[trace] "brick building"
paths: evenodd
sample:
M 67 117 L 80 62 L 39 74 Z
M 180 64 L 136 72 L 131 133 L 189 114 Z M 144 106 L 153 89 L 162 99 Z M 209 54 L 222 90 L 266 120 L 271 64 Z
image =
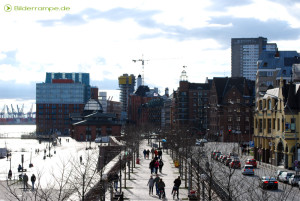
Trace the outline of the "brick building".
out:
M 254 106 L 253 102 L 255 97 L 254 94 L 254 81 L 247 80 L 246 78 L 240 77 L 231 78 L 225 77 L 219 78 L 213 78 L 212 85 L 210 91 L 209 106 L 209 123 L 208 138 L 220 141 L 229 142 L 247 142 L 252 139 L 253 131 L 253 110 Z
M 121 123 L 117 118 L 116 114 L 107 113 L 103 113 L 102 106 L 98 100 L 90 99 L 84 107 L 83 113 L 79 113 L 69 114 L 72 121 L 71 132 L 71 137 L 79 141 L 94 141 L 96 137 L 113 136 L 121 136 Z
M 37 134 L 49 134 L 55 132 L 58 134 L 69 135 L 71 122 L 70 123 L 69 113 L 79 113 L 83 112 L 84 106 L 87 101 L 92 97 L 97 97 L 98 92 L 98 88 L 89 86 L 89 73 L 46 73 L 46 78 L 45 83 L 36 83 L 36 118 Z

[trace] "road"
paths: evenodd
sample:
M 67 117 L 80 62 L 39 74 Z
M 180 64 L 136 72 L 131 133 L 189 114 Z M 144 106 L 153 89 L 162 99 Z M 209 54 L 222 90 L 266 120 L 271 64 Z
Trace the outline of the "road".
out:
M 242 169 L 231 169 L 225 166 L 224 164 L 210 158 L 212 150 L 217 150 L 228 155 L 231 151 L 237 153 L 237 144 L 229 143 L 223 143 L 207 142 L 204 147 L 194 146 L 192 155 L 194 156 L 195 160 L 199 160 L 200 164 L 204 167 L 206 167 L 206 162 L 208 162 L 210 171 L 213 176 L 215 180 L 222 184 L 226 188 L 228 193 L 229 191 L 233 200 L 265 200 L 273 200 L 277 201 L 282 200 L 293 201 L 300 200 L 299 196 L 298 198 L 299 191 L 298 187 L 293 187 L 287 184 L 279 182 L 278 190 L 264 190 L 259 187 L 259 181 L 262 176 L 275 176 L 276 169 L 271 170 L 260 165 L 259 164 L 257 169 L 255 169 L 255 176 L 247 176 L 242 174 Z M 241 167 L 243 167 L 247 158 L 254 158 L 251 156 L 239 155 L 241 163 Z M 204 153 L 208 156 L 206 160 L 202 157 L 196 157 L 201 155 L 200 152 Z

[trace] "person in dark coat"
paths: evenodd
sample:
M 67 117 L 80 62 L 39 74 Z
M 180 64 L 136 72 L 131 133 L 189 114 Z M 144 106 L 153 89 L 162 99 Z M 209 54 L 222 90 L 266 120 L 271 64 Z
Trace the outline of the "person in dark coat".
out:
M 143 152 L 144 156 L 144 159 L 146 159 L 146 156 L 147 152 L 145 148 Z
M 159 166 L 159 162 L 156 160 L 154 164 L 155 172 L 155 174 L 157 174 Z
M 161 149 L 159 150 L 158 151 L 158 158 L 161 159 L 162 159 L 162 153 Z
M 24 189 L 25 191 L 28 187 L 28 175 L 27 177 L 26 172 L 23 176 L 23 179 Z
M 154 180 L 152 176 L 153 175 L 151 175 L 149 180 L 148 181 L 147 185 L 149 186 L 149 195 L 152 194 L 153 196 L 153 192 Z
M 148 149 L 146 152 L 146 158 L 149 159 L 150 150 Z
M 161 197 L 164 198 L 166 197 L 165 192 L 165 184 L 161 178 L 160 181 L 158 183 L 159 197 L 160 199 Z M 162 190 L 163 194 L 162 196 L 161 192 Z
M 174 180 L 174 186 L 172 192 L 173 195 L 173 192 L 176 188 L 177 192 L 177 199 L 179 199 L 179 188 L 181 184 L 181 180 L 179 175 L 178 178 Z
M 162 168 L 164 164 L 162 160 L 163 159 L 160 159 L 159 164 L 159 172 L 162 173 Z
M 36 177 L 33 173 L 31 177 L 32 186 L 32 190 L 34 190 L 34 186 L 36 179 Z
M 152 147 L 151 152 L 151 156 L 153 160 L 154 157 L 154 148 Z
M 156 189 L 156 195 L 159 195 L 158 184 L 160 180 L 160 178 L 157 173 L 155 178 L 154 181 L 154 182 Z
M 154 171 L 154 165 L 155 161 L 153 160 L 151 160 L 150 164 L 149 162 L 150 173 L 151 175 Z

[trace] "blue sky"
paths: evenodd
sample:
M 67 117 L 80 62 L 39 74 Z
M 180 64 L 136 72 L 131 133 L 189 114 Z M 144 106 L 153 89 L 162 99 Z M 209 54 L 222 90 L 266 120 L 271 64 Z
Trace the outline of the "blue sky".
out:
M 117 1 L 91 1 L 37 0 L 19 1 L 3 0 L 0 4 L 1 9 L 8 4 L 12 6 L 42 7 L 69 7 L 70 11 L 16 11 L 6 12 L 0 9 L 1 14 L 0 23 L 1 27 L 0 50 L 0 107 L 13 101 L 30 103 L 35 100 L 35 83 L 45 82 L 45 72 L 89 72 L 91 79 L 91 85 L 98 86 L 101 91 L 109 91 L 109 95 L 114 95 L 114 100 L 118 100 L 118 85 L 117 78 L 124 73 L 139 75 L 142 71 L 141 63 L 135 63 L 131 60 L 143 58 L 150 61 L 145 63 L 145 83 L 151 87 L 158 87 L 162 93 L 165 87 L 169 87 L 170 91 L 177 88 L 182 66 L 187 66 L 186 70 L 190 82 L 204 82 L 206 77 L 230 76 L 231 62 L 230 44 L 231 38 L 244 37 L 257 37 L 262 36 L 268 38 L 268 42 L 277 43 L 279 50 L 300 50 L 300 0 L 294 0 L 246 0 L 242 1 L 234 0 L 209 0 L 181 1 L 171 0 L 161 1 L 155 0 Z

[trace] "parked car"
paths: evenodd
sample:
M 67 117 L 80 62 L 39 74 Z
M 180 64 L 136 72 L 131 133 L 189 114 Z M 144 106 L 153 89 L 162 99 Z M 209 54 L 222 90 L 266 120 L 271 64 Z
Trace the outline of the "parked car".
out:
M 224 155 L 224 156 L 221 161 L 221 162 L 225 164 L 226 159 L 227 161 L 228 156 Z
M 242 173 L 244 175 L 254 175 L 254 169 L 253 165 L 245 165 L 243 170 Z
M 204 143 L 199 141 L 196 141 L 195 145 L 198 146 L 204 146 Z
M 252 165 L 254 168 L 257 168 L 257 161 L 254 159 L 247 159 L 245 163 L 246 164 Z
M 278 190 L 278 182 L 275 177 L 266 176 L 262 176 L 260 181 L 259 186 L 263 189 L 271 189 Z
M 220 155 L 218 159 L 218 161 L 222 162 L 222 161 L 225 156 L 226 155 Z
M 215 156 L 217 153 L 221 153 L 222 152 L 218 151 L 215 150 L 211 152 L 211 158 L 215 158 Z
M 229 166 L 229 165 L 232 161 L 232 159 L 230 157 L 226 159 L 224 164 L 227 166 Z
M 289 179 L 288 183 L 293 186 L 298 185 L 298 183 L 300 180 L 300 175 L 292 175 Z
M 279 176 L 284 172 L 287 172 L 283 170 L 277 170 L 276 174 L 277 180 L 279 180 Z
M 292 172 L 282 172 L 279 176 L 279 181 L 287 183 L 288 182 L 290 177 L 295 174 Z
M 217 159 L 221 156 L 221 152 L 216 154 L 214 159 L 217 160 L 219 160 Z
M 230 162 L 229 167 L 236 169 L 236 168 L 240 169 L 241 168 L 241 164 L 239 160 L 234 160 L 234 159 Z

